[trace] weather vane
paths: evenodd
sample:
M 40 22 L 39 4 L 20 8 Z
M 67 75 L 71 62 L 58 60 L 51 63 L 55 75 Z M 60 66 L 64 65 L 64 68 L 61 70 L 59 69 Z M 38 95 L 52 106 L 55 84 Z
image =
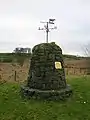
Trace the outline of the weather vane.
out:
M 49 34 L 50 30 L 57 29 L 57 27 L 55 25 L 53 28 L 49 28 L 49 24 L 54 24 L 55 19 L 49 19 L 49 22 L 40 22 L 46 24 L 45 26 L 44 24 L 44 28 L 40 28 L 39 26 L 39 30 L 45 30 L 46 32 L 46 43 L 48 43 L 48 32 Z

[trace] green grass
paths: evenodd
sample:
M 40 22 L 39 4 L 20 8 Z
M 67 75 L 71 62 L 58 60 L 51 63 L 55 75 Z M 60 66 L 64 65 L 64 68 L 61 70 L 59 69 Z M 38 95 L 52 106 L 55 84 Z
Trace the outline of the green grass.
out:
M 28 58 L 30 59 L 31 57 L 31 53 L 26 54 L 28 53 L 0 53 L 0 62 L 9 62 L 9 63 L 14 61 L 21 62 L 21 60 L 26 60 L 24 59 Z M 64 61 L 65 60 L 75 60 L 86 59 L 90 59 L 90 57 L 78 57 L 74 55 L 67 55 L 63 54 Z
M 90 76 L 86 76 L 82 77 L 77 76 L 77 77 L 76 77 L 71 76 L 67 77 L 67 82 L 72 85 L 73 91 L 74 92 L 72 98 L 70 98 L 66 101 L 62 102 L 64 101 L 52 102 L 54 101 L 47 101 L 41 100 L 43 101 L 31 100 L 26 100 L 21 98 L 19 93 L 20 89 L 20 85 L 16 83 L 8 83 L 0 84 L 0 120 L 90 120 Z
M 0 53 L 0 62 L 4 62 L 2 63 L 7 62 L 9 63 L 14 62 L 21 63 L 22 64 L 23 63 L 25 59 L 29 58 L 30 60 L 31 54 L 31 53 L 26 54 L 28 53 Z

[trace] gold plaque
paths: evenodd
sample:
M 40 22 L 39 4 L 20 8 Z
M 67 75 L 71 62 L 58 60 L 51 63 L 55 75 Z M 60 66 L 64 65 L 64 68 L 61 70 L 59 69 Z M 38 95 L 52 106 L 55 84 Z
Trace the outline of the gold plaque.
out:
M 62 69 L 62 67 L 61 62 L 55 62 L 55 68 L 58 69 Z

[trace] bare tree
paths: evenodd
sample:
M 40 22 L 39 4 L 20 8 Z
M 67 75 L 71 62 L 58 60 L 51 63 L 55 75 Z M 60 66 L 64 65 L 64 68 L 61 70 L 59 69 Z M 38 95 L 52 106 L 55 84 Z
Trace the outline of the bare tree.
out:
M 88 57 L 90 57 L 90 43 L 88 43 L 88 44 L 83 46 L 82 48 L 85 56 Z

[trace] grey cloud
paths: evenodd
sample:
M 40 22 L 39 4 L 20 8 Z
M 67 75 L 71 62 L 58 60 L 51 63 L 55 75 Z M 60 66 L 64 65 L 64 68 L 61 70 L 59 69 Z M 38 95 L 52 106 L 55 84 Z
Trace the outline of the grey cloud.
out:
M 64 51 L 68 53 L 76 53 L 81 54 L 82 52 L 81 48 L 79 47 L 90 41 L 90 34 L 89 36 L 90 30 L 90 1 L 88 0 L 41 0 L 7 0 L 2 0 L 4 1 L 0 1 L 0 50 L 4 51 L 7 47 L 7 50 L 12 51 L 13 47 L 20 46 L 18 45 L 25 46 L 23 45 L 33 47 L 34 45 L 45 41 L 45 35 L 43 31 L 38 31 L 38 28 L 39 26 L 44 27 L 39 22 L 44 20 L 47 21 L 49 17 L 50 18 L 56 18 L 57 21 L 56 21 L 58 29 L 56 31 L 52 31 L 49 35 L 49 41 L 56 41 L 56 43 L 62 46 L 63 50 Z

